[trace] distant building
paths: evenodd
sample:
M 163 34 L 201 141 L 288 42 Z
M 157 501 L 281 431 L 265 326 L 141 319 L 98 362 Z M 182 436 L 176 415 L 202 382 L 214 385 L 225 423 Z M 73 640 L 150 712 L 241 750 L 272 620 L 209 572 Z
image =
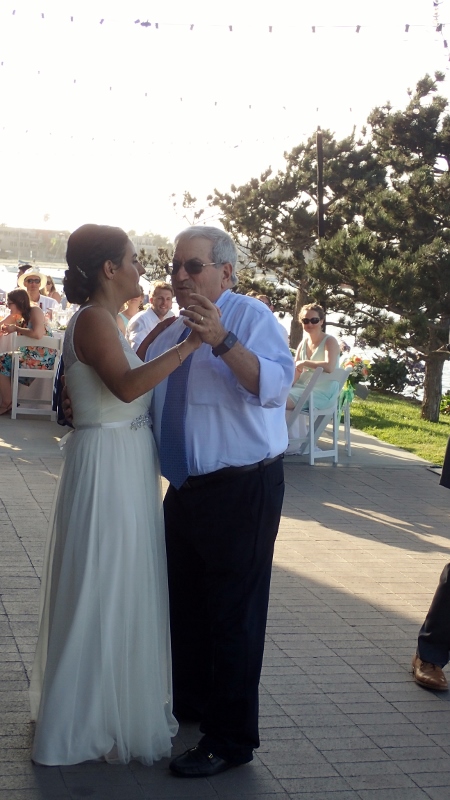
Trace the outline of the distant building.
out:
M 67 231 L 34 229 L 9 227 L 4 225 L 0 225 L 0 259 L 14 260 L 26 262 L 42 261 L 59 263 L 64 261 L 68 237 L 71 234 Z
M 53 230 L 46 230 L 10 227 L 0 224 L 0 259 L 28 262 L 48 262 L 61 263 L 65 261 L 65 256 L 69 231 Z M 138 253 L 143 249 L 147 256 L 156 256 L 162 237 L 150 235 L 141 236 L 133 235 L 131 237 Z

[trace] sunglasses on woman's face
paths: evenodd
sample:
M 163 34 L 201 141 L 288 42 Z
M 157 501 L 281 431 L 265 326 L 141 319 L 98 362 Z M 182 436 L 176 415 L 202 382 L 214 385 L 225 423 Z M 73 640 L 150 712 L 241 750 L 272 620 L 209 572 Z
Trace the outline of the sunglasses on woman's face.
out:
M 311 324 L 315 325 L 321 321 L 319 317 L 313 317 L 311 318 L 305 318 L 301 319 L 302 324 L 304 325 Z
M 25 279 L 25 283 L 32 284 L 40 284 L 40 282 L 41 282 L 39 278 L 27 278 L 29 279 Z

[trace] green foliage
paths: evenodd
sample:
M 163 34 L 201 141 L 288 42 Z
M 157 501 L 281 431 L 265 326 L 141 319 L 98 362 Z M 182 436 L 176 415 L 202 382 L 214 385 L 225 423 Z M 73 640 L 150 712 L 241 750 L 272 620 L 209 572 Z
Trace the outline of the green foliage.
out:
M 171 196 L 173 208 L 177 209 L 181 205 L 184 212 L 184 218 L 189 226 L 196 225 L 204 214 L 205 212 L 203 208 L 198 208 L 197 203 L 197 198 L 192 195 L 189 191 L 184 191 L 181 201 L 174 192 Z
M 169 264 L 172 259 L 172 251 L 165 247 L 159 247 L 156 255 L 150 254 L 146 254 L 144 249 L 141 250 L 139 254 L 139 260 L 145 270 L 145 276 L 149 281 L 153 282 L 161 280 L 165 280 L 169 272 Z
M 221 193 L 216 189 L 208 199 L 211 206 L 219 209 L 224 227 L 237 242 L 243 263 L 264 274 L 271 270 L 281 280 L 286 280 L 294 287 L 301 286 L 311 294 L 315 285 L 310 280 L 307 262 L 317 242 L 317 157 L 316 134 L 285 155 L 285 168 L 274 174 L 269 166 L 260 176 L 239 187 L 232 185 L 229 193 Z M 326 216 L 328 235 L 335 235 L 346 222 L 353 218 L 368 186 L 383 184 L 383 171 L 372 156 L 369 143 L 356 142 L 354 133 L 338 143 L 328 130 L 322 133 L 324 160 L 324 211 Z
M 333 305 L 348 314 L 357 311 L 362 336 L 372 343 L 384 342 L 396 347 L 413 347 L 425 357 L 447 341 L 450 315 L 450 229 L 448 225 L 450 210 L 450 179 L 447 162 L 450 155 L 449 118 L 443 115 L 447 100 L 435 95 L 437 82 L 443 78 L 439 73 L 434 80 L 427 76 L 419 82 L 405 110 L 394 112 L 389 104 L 373 110 L 369 117 L 372 155 L 385 174 L 385 181 L 367 192 L 363 204 L 347 228 L 341 228 L 337 234 L 322 242 L 318 250 L 318 263 L 312 265 L 312 273 L 322 286 L 322 291 L 333 292 Z M 344 285 L 348 288 L 342 301 L 339 289 Z
M 237 243 L 250 282 L 270 274 L 298 289 L 293 321 L 301 305 L 312 300 L 339 314 L 348 334 L 357 334 L 373 346 L 402 351 L 414 350 L 425 363 L 423 414 L 430 420 L 438 420 L 442 369 L 449 352 L 443 349 L 448 341 L 450 312 L 450 117 L 446 112 L 447 100 L 436 93 L 445 76 L 438 72 L 419 81 L 403 110 L 394 110 L 389 102 L 371 112 L 360 140 L 353 134 L 338 142 L 329 131 L 322 131 L 325 232 L 319 243 L 317 232 L 317 149 L 316 133 L 285 155 L 285 166 L 275 174 L 269 166 L 259 177 L 223 193 L 216 189 L 207 201 L 220 212 L 223 225 Z M 187 193 L 182 206 L 189 209 L 194 199 Z M 299 329 L 290 339 L 296 345 Z
M 450 415 L 450 391 L 447 391 L 443 396 L 441 400 L 440 407 L 440 411 L 441 413 L 446 415 Z
M 358 332 L 369 344 L 405 352 L 413 349 L 425 363 L 423 414 L 429 420 L 438 421 L 443 363 L 449 357 L 443 346 L 448 342 L 450 314 L 450 229 L 448 222 L 450 211 L 450 117 L 444 114 L 448 102 L 435 93 L 443 74 L 437 73 L 433 79 L 428 75 L 418 83 L 404 111 L 393 111 L 389 103 L 373 110 L 368 119 L 372 156 L 384 171 L 385 181 L 367 192 L 360 209 L 349 225 L 319 244 L 316 261 L 311 265 L 311 276 L 317 280 L 323 292 L 330 296 L 333 309 L 350 318 L 350 327 L 358 326 Z
M 375 392 L 370 394 L 366 400 L 355 399 L 351 406 L 351 423 L 353 427 L 376 437 L 383 441 L 402 448 L 434 464 L 442 464 L 448 438 L 450 434 L 450 417 L 444 417 L 437 423 L 422 419 L 420 403 L 397 395 L 392 395 Z
M 340 365 L 344 370 L 351 365 L 352 371 L 349 375 L 347 380 L 350 385 L 354 387 L 361 382 L 368 380 L 371 370 L 371 362 L 359 356 L 351 356 L 346 358 Z
M 403 392 L 408 382 L 408 368 L 405 362 L 395 359 L 388 355 L 384 356 L 375 356 L 372 363 L 369 379 L 371 388 L 380 389 L 384 391 L 392 391 L 398 393 Z
M 286 293 L 282 288 L 264 278 L 259 279 L 252 274 L 250 270 L 240 270 L 239 275 L 239 281 L 236 287 L 235 292 L 242 294 L 246 294 L 250 291 L 255 291 L 259 294 L 264 294 L 269 298 L 273 310 L 278 312 L 281 318 L 287 313 L 293 313 L 295 301 L 295 292 Z

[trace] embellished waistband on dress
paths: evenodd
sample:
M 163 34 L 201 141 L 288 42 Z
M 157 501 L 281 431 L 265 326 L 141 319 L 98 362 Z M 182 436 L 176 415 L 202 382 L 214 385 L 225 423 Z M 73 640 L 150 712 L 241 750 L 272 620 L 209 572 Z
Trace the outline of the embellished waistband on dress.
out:
M 131 420 L 126 420 L 113 422 L 95 423 L 88 423 L 76 426 L 76 428 L 72 428 L 59 442 L 59 447 L 62 451 L 72 433 L 80 430 L 95 429 L 101 429 L 124 428 L 128 427 L 133 430 L 144 427 L 152 428 L 152 420 L 150 414 L 143 414 Z
M 125 420 L 113 422 L 95 423 L 88 423 L 75 426 L 75 430 L 93 429 L 102 428 L 102 429 L 128 427 L 134 430 L 143 427 L 151 427 L 152 423 L 151 416 L 148 414 L 143 414 L 131 420 Z

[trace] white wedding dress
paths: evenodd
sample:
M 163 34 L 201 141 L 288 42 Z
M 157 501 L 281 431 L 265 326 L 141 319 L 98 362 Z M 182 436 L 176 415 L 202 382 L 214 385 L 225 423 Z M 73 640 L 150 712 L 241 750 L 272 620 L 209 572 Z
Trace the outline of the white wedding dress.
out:
M 111 394 L 93 369 L 77 360 L 73 346 L 73 331 L 83 308 L 70 321 L 63 346 L 66 382 L 72 402 L 75 430 L 67 439 L 65 460 L 52 513 L 42 579 L 39 637 L 30 687 L 31 711 L 36 727 L 32 757 L 35 762 L 48 765 L 74 764 L 93 759 L 125 764 L 134 758 L 148 765 L 171 752 L 171 740 L 178 728 L 172 713 L 171 672 L 167 580 L 159 464 L 148 415 L 151 392 L 126 405 Z M 121 335 L 122 345 L 131 367 L 143 366 Z

